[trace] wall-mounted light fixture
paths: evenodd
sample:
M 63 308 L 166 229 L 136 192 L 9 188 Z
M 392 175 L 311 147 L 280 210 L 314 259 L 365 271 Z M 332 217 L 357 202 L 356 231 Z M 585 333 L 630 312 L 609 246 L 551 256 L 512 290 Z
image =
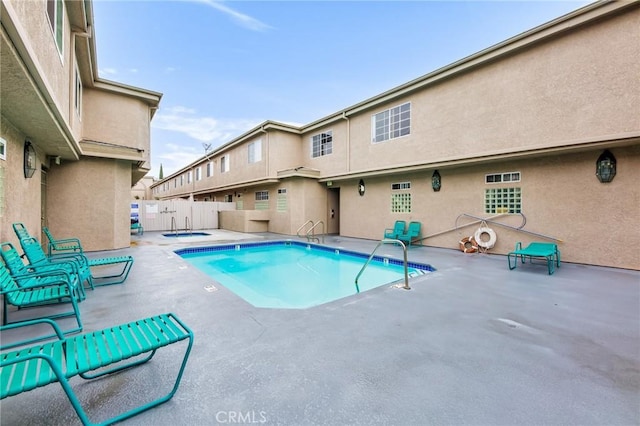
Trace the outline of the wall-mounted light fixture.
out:
M 599 157 L 596 162 L 596 175 L 601 183 L 608 183 L 612 181 L 615 176 L 616 172 L 616 160 L 611 151 L 605 150 Z
M 361 179 L 358 184 L 358 193 L 361 197 L 362 196 L 365 194 L 365 184 L 363 180 Z
M 31 143 L 30 139 L 26 139 L 24 145 L 24 156 L 23 169 L 25 178 L 31 178 L 34 174 L 36 170 L 36 153 L 35 149 Z
M 435 170 L 431 178 L 432 187 L 433 191 L 438 192 L 441 188 L 441 177 L 438 171 L 436 170 Z

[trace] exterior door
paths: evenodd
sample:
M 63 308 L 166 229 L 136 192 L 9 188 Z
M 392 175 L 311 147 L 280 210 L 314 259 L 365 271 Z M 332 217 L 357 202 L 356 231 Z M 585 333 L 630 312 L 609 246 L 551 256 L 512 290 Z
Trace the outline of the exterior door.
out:
M 328 208 L 327 221 L 327 234 L 340 234 L 340 188 L 328 188 L 327 199 Z

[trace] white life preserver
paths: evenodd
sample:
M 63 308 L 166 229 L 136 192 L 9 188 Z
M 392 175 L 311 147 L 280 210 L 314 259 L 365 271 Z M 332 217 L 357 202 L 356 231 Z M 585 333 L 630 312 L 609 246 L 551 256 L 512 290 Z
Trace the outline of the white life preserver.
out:
M 487 249 L 494 247 L 497 239 L 496 234 L 491 228 L 483 226 L 477 229 L 474 235 L 474 238 L 477 244 L 481 247 Z M 481 237 L 484 233 L 489 235 L 489 241 L 484 241 Z

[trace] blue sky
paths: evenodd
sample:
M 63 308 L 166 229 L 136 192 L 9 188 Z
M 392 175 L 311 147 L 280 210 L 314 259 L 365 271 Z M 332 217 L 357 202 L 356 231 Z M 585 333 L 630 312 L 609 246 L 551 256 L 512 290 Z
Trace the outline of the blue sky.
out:
M 585 5 L 585 1 L 235 1 L 192 0 L 172 1 L 134 1 L 94 0 L 95 27 L 99 76 L 103 78 L 163 93 L 160 108 L 152 122 L 151 175 L 157 177 L 162 163 L 165 177 L 204 155 L 204 143 L 216 148 L 267 119 L 298 124 L 306 124 L 421 76 Z

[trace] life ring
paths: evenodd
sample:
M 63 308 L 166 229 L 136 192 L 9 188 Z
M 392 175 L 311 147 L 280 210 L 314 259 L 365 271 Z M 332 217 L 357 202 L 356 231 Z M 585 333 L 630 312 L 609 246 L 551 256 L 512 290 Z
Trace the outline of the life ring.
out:
M 460 249 L 462 251 L 465 253 L 474 253 L 478 251 L 478 246 L 474 237 L 470 236 L 471 237 L 466 237 L 459 241 Z
M 487 249 L 494 247 L 497 239 L 496 234 L 491 228 L 483 226 L 477 229 L 474 235 L 475 240 L 480 247 Z M 489 235 L 489 241 L 484 241 L 481 237 L 484 233 Z

